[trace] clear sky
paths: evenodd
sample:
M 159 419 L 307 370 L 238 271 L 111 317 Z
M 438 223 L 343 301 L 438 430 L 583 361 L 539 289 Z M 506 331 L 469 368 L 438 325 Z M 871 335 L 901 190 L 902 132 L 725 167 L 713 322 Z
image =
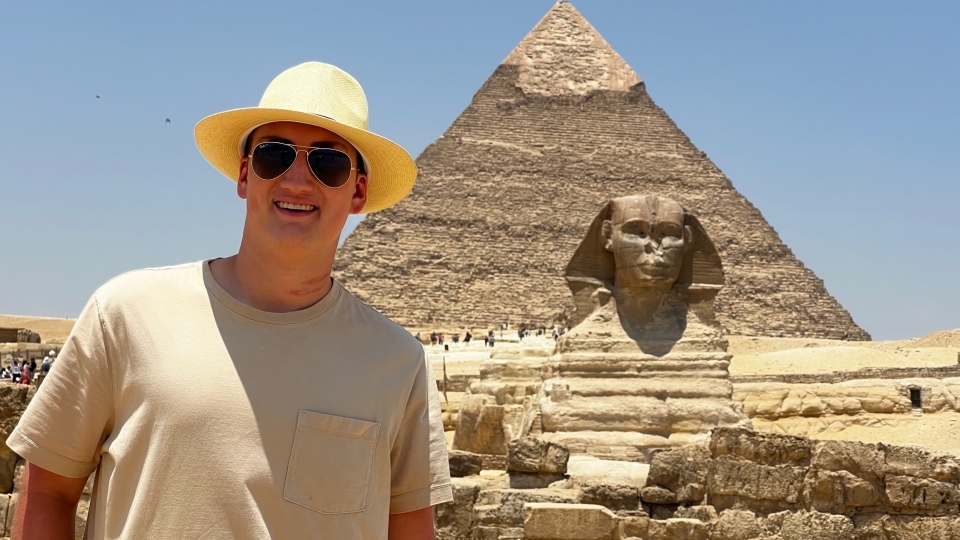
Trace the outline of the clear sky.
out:
M 0 313 L 74 317 L 98 285 L 123 271 L 231 255 L 238 246 L 244 211 L 232 184 L 204 161 L 193 143 L 192 128 L 201 117 L 223 110 L 254 105 L 273 76 L 302 61 L 321 60 L 341 66 L 362 82 L 371 106 L 371 129 L 400 143 L 416 156 L 448 127 L 495 68 L 552 5 L 552 0 L 461 2 L 352 2 L 7 2 L 0 14 Z M 956 233 L 960 194 L 960 2 L 705 1 L 667 2 L 578 0 L 574 4 L 646 82 L 650 95 L 758 208 L 797 255 L 875 339 L 897 339 L 960 326 L 960 236 Z

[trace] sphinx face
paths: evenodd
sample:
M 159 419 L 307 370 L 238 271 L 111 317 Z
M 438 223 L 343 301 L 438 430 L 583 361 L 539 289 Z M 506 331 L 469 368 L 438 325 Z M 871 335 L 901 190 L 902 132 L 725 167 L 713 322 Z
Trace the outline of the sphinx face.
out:
M 684 212 L 682 207 L 674 201 L 653 196 L 637 196 L 611 200 L 611 220 L 604 223 L 605 247 L 614 254 L 616 269 L 616 286 L 624 288 L 669 288 L 676 281 L 681 269 L 685 248 L 691 237 L 689 228 L 684 227 Z

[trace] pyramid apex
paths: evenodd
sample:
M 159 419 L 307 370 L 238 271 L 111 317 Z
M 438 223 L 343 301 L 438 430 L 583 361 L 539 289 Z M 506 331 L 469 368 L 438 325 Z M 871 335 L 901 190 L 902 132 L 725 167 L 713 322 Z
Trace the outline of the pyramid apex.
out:
M 642 80 L 576 9 L 572 4 L 564 0 L 559 0 L 501 63 L 519 67 L 519 85 L 524 92 L 546 95 L 581 95 L 596 90 L 625 91 Z

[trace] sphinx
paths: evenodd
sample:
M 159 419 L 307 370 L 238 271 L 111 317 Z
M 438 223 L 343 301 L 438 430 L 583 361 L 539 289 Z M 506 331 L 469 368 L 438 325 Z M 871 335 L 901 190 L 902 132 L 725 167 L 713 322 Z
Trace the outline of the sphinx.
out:
M 636 195 L 608 200 L 596 215 L 566 268 L 565 277 L 573 295 L 575 310 L 569 317 L 572 327 L 547 354 L 522 350 L 515 356 L 495 355 L 481 366 L 481 379 L 472 384 L 461 406 L 454 447 L 479 453 L 496 453 L 514 438 L 532 436 L 567 446 L 572 453 L 623 461 L 646 462 L 658 449 L 689 444 L 704 439 L 714 427 L 752 427 L 741 406 L 733 402 L 726 340 L 713 311 L 713 301 L 725 282 L 720 256 L 699 220 L 675 201 L 654 195 Z

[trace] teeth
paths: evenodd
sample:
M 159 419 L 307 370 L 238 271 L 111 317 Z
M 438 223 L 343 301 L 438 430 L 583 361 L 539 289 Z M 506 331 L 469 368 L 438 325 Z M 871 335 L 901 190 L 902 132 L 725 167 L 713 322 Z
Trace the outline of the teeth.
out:
M 315 209 L 315 207 L 311 205 L 290 203 L 281 201 L 277 201 L 276 204 L 281 208 L 292 210 L 303 211 L 309 211 Z

